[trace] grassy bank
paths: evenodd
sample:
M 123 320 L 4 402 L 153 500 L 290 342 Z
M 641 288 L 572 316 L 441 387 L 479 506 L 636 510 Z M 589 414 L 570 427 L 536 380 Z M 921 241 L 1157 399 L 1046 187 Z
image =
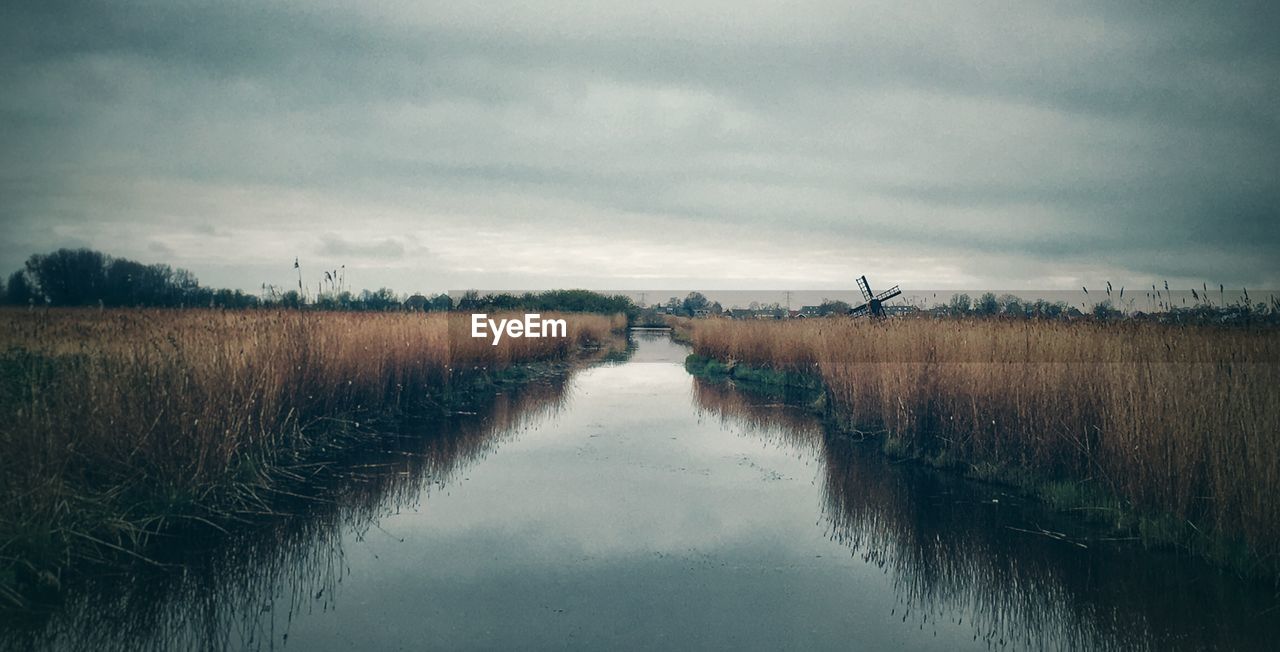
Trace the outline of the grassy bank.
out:
M 1174 542 L 1251 574 L 1280 576 L 1280 401 L 1280 331 L 1145 324 L 903 320 L 880 324 L 848 320 L 761 322 L 697 320 L 693 326 L 694 367 L 719 364 L 734 375 L 770 373 L 754 380 L 787 382 L 816 377 L 827 390 L 828 412 L 846 427 L 882 434 L 886 452 L 1029 488 L 1056 506 L 1084 511 L 1141 532 L 1151 541 Z
M 452 395 L 529 362 L 561 359 L 625 326 L 625 317 L 578 314 L 557 315 L 569 324 L 568 338 L 504 338 L 498 347 L 466 336 L 466 315 L 397 313 L 251 312 L 200 310 L 69 310 L 0 310 L 0 495 L 0 605 L 22 605 L 33 592 L 57 590 L 62 570 L 82 561 L 138 552 L 147 538 L 181 520 L 215 521 L 222 517 L 266 511 L 282 477 L 296 475 L 299 465 L 317 452 L 327 454 L 362 438 L 381 420 L 404 410 L 447 407 Z

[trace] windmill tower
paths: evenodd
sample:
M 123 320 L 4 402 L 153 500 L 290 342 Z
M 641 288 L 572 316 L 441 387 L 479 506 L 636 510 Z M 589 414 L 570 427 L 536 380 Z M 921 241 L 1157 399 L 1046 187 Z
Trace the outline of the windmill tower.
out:
M 864 303 L 851 309 L 848 314 L 855 317 L 868 316 L 874 319 L 884 318 L 885 314 L 883 307 L 884 302 L 901 294 L 899 286 L 895 286 L 879 294 L 873 294 L 865 276 L 860 276 L 857 281 L 860 290 L 864 298 Z

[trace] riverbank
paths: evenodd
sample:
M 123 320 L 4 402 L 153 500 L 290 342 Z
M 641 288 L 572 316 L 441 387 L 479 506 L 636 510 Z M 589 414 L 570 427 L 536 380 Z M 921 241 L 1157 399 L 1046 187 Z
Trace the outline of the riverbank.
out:
M 841 429 L 878 436 L 884 453 L 1020 488 L 1059 510 L 1076 512 L 1154 545 L 1177 545 L 1244 575 L 1280 578 L 1280 506 L 1274 498 L 1280 483 L 1280 401 L 1273 390 L 1280 378 L 1280 341 L 1274 331 L 1121 324 L 1056 324 L 1029 322 L 903 320 L 882 324 L 845 320 L 763 323 L 706 320 L 693 323 L 690 371 L 776 386 L 796 385 L 822 389 L 814 408 Z
M 176 524 L 205 523 L 215 528 L 242 515 L 270 512 L 272 501 L 315 458 L 328 458 L 375 435 L 380 423 L 408 412 L 459 410 L 470 395 L 538 373 L 535 366 L 567 361 L 583 348 L 597 346 L 626 325 L 623 316 L 564 314 L 569 332 L 566 338 L 508 339 L 496 347 L 463 336 L 466 315 L 192 310 L 8 310 L 0 312 L 0 407 L 6 416 L 0 436 L 0 607 L 12 609 L 55 598 L 69 569 L 124 556 L 141 557 L 148 541 Z
M 302 469 L 303 489 L 274 503 L 276 513 L 218 532 L 206 528 L 157 538 L 145 553 L 165 568 L 134 560 L 73 579 L 58 606 L 0 629 L 0 650 L 303 650 L 394 649 L 426 641 L 442 649 L 608 649 L 623 636 L 629 645 L 659 649 L 675 640 L 688 647 L 844 649 L 852 642 L 869 649 L 987 650 L 994 648 L 1121 650 L 1262 649 L 1277 638 L 1276 598 L 1269 586 L 1218 572 L 1196 559 L 1126 543 L 1088 543 L 1088 549 L 1044 535 L 1042 528 L 1077 536 L 1083 528 L 1000 485 L 974 482 L 881 455 L 873 441 L 844 436 L 793 404 L 795 389 L 765 396 L 692 376 L 681 365 L 690 351 L 659 332 L 631 332 L 627 362 L 596 364 L 474 395 L 478 401 L 449 417 L 384 421 L 375 438 L 343 453 L 317 477 Z

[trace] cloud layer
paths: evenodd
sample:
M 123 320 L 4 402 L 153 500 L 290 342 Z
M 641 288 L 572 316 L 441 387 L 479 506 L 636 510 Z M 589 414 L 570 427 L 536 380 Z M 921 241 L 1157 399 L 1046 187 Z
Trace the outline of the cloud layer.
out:
M 248 288 L 289 278 L 293 257 L 313 258 L 316 270 L 345 264 L 355 284 L 412 290 L 469 287 L 845 287 L 862 272 L 919 287 L 1072 287 L 1106 278 L 1137 285 L 1154 280 L 1280 286 L 1274 253 L 1280 243 L 1280 43 L 1271 32 L 1280 15 L 1271 3 L 987 3 L 877 3 L 803 2 L 772 6 L 687 1 L 676 3 L 358 3 L 36 3 L 8 8 L 0 25 L 0 179 L 1 263 L 7 271 L 35 251 L 82 245 L 193 268 L 205 282 Z

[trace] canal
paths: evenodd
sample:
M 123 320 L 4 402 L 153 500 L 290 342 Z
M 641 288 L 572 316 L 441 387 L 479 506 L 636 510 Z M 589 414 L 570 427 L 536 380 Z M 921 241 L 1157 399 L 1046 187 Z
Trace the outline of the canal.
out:
M 344 462 L 343 472 L 321 481 L 317 499 L 299 500 L 292 513 L 221 535 L 176 539 L 156 564 L 142 562 L 74 588 L 64 607 L 40 622 L 9 629 L 3 647 L 66 649 L 757 649 L 1263 649 L 1280 635 L 1275 593 L 1170 553 L 1147 551 L 1134 541 L 1099 541 L 1004 489 L 893 461 L 878 454 L 874 443 L 830 432 L 816 418 L 781 398 L 691 377 L 681 365 L 688 350 L 662 334 L 637 334 L 629 360 L 597 365 L 504 391 L 490 402 L 442 422 L 402 424 L 377 447 Z

